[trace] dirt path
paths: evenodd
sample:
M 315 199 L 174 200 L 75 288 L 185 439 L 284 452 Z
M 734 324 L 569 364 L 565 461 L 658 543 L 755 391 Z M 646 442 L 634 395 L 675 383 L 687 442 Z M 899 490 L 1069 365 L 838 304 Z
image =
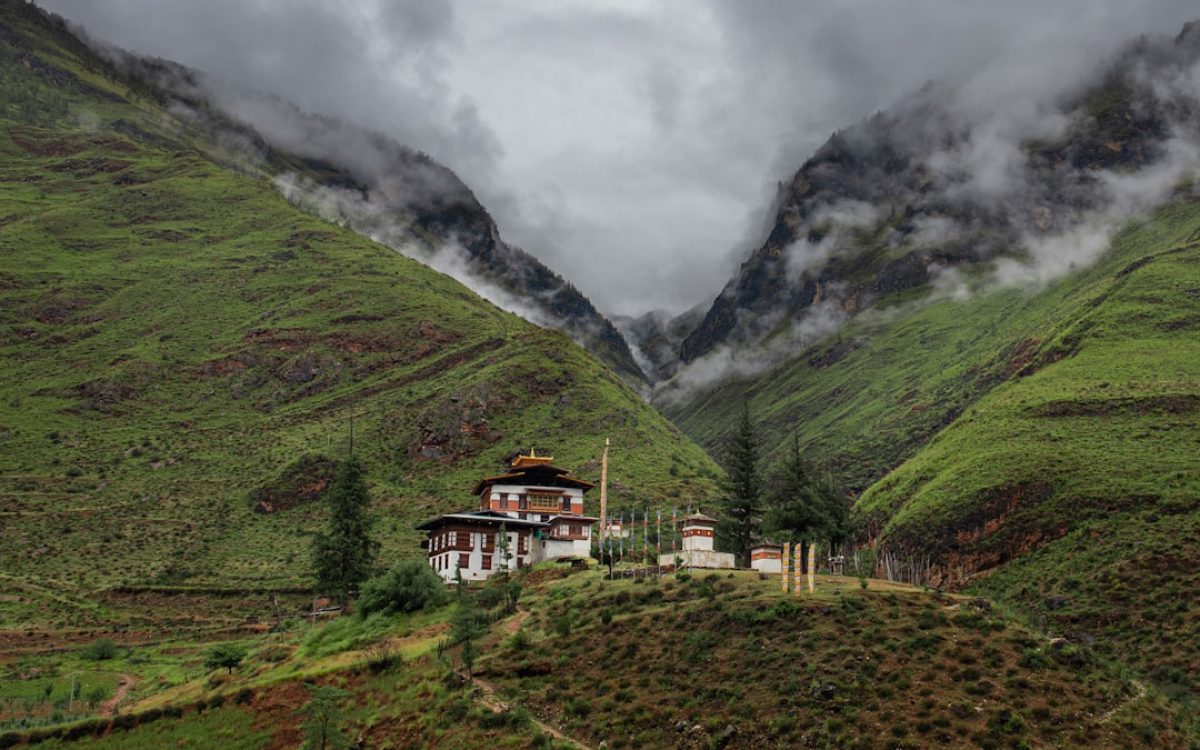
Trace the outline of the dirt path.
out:
M 532 613 L 527 609 L 519 607 L 517 613 L 505 620 L 502 626 L 506 635 L 513 635 L 520 629 Z
M 135 676 L 126 673 L 121 675 L 121 679 L 113 697 L 101 703 L 98 709 L 99 716 L 104 717 L 110 717 L 114 715 L 118 706 L 136 682 Z
M 479 703 L 495 713 L 502 713 L 510 710 L 510 706 L 497 697 L 495 687 L 490 683 L 475 676 L 473 683 L 476 690 L 472 696 Z M 590 746 L 563 733 L 554 727 L 542 721 L 531 714 L 530 719 L 542 732 L 560 741 L 565 742 L 581 750 L 595 750 Z M 459 673 L 466 680 L 465 674 Z
M 1101 724 L 1108 722 L 1120 711 L 1131 704 L 1144 698 L 1147 693 L 1147 687 L 1143 682 L 1136 680 L 1132 680 L 1131 683 L 1135 689 L 1135 695 L 1119 704 L 1104 714 L 1097 722 Z
M 495 687 L 492 683 L 474 676 L 472 698 L 495 714 L 510 711 L 511 706 L 498 697 Z M 553 726 L 542 721 L 531 714 L 530 719 L 541 731 L 559 741 L 567 743 L 580 750 L 595 750 L 590 746 L 565 734 Z M 517 612 L 502 622 L 501 626 L 505 635 L 510 636 L 516 633 L 530 617 L 531 613 L 527 608 L 519 606 Z M 458 671 L 460 678 L 467 682 L 467 677 L 465 671 Z

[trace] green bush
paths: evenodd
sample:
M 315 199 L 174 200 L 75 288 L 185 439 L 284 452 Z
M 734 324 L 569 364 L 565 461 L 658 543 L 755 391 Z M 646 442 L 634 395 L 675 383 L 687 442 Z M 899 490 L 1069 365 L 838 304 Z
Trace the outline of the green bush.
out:
M 1044 653 L 1040 650 L 1036 648 L 1028 648 L 1023 653 L 1019 662 L 1020 666 L 1029 669 L 1039 669 L 1047 667 L 1049 663 Z
M 363 586 L 357 604 L 357 611 L 361 618 L 376 612 L 413 612 L 448 603 L 449 597 L 444 581 L 426 562 L 419 560 L 407 560 L 399 563 L 389 570 L 368 580 Z
M 245 659 L 247 652 L 245 648 L 231 643 L 223 643 L 215 646 L 205 653 L 204 667 L 210 671 L 221 668 L 226 668 L 229 674 Z
M 583 719 L 591 712 L 591 702 L 583 698 L 569 699 L 564 707 L 568 716 Z
M 528 648 L 531 644 L 529 637 L 523 628 L 519 628 L 512 636 L 509 640 L 509 646 L 512 650 L 520 652 Z
M 83 654 L 84 658 L 95 661 L 111 660 L 117 656 L 117 644 L 111 639 L 105 638 L 101 638 L 91 644 L 85 649 Z

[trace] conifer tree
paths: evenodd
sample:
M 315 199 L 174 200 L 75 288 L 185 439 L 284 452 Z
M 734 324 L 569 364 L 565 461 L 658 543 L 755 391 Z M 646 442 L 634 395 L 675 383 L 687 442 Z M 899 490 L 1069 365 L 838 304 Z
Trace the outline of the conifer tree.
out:
M 352 747 L 350 739 L 342 732 L 340 725 L 344 719 L 340 703 L 351 695 L 348 691 L 333 687 L 307 684 L 310 700 L 297 713 L 303 717 L 302 727 L 304 734 L 303 750 L 340 750 Z
M 460 598 L 454 613 L 451 618 L 451 626 L 450 637 L 452 644 L 462 644 L 460 658 L 467 671 L 469 680 L 473 678 L 473 666 L 478 655 L 478 648 L 475 642 L 487 632 L 487 621 L 469 594 L 464 593 Z
M 813 480 L 811 492 L 815 506 L 819 509 L 821 519 L 820 530 L 822 537 L 830 543 L 830 552 L 850 538 L 852 532 L 848 501 L 846 496 L 831 474 L 825 473 L 818 476 Z
M 328 530 L 314 538 L 313 557 L 317 588 L 341 603 L 346 603 L 356 594 L 361 583 L 375 573 L 375 559 L 379 544 L 371 535 L 374 520 L 370 512 L 370 498 L 362 468 L 352 455 L 342 466 L 326 493 L 326 501 L 331 509 Z
M 725 454 L 724 466 L 726 474 L 721 486 L 720 507 L 720 522 L 717 527 L 719 541 L 724 549 L 735 554 L 742 565 L 749 566 L 749 551 L 761 523 L 762 488 L 758 468 L 758 441 L 748 402 L 741 409 L 738 420 Z
M 772 479 L 764 527 L 777 541 L 797 544 L 801 561 L 807 560 L 807 546 L 817 540 L 828 541 L 831 551 L 850 537 L 849 507 L 845 496 L 830 473 L 813 474 L 804 461 L 797 433 L 793 435 L 791 449 L 783 467 Z
M 497 556 L 500 563 L 500 569 L 506 573 L 509 571 L 512 555 L 511 555 L 509 535 L 506 524 L 502 523 L 499 528 L 496 546 Z
M 791 449 L 783 467 L 772 479 L 764 525 L 775 541 L 805 545 L 821 532 L 823 524 L 823 499 L 814 494 L 815 484 L 801 452 L 798 434 L 793 433 Z

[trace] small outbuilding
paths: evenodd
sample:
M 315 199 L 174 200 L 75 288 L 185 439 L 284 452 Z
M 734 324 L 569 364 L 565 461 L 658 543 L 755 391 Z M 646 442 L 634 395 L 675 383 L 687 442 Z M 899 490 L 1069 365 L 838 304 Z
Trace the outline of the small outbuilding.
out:
M 763 541 L 752 545 L 750 551 L 750 565 L 751 569 L 764 573 L 780 574 L 782 570 L 782 560 L 783 546 L 772 542 Z
M 664 553 L 659 556 L 659 565 L 672 565 L 677 557 L 684 565 L 694 568 L 730 569 L 737 567 L 733 553 L 715 552 L 714 547 L 715 527 L 718 520 L 698 512 L 687 515 L 678 522 L 682 539 L 682 550 L 674 552 Z

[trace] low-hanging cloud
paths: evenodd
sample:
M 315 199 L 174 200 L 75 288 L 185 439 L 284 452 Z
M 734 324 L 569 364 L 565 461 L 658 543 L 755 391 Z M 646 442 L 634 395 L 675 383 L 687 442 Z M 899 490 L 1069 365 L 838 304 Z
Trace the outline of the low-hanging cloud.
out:
M 505 234 L 574 281 L 607 311 L 634 314 L 656 306 L 681 311 L 711 296 L 764 235 L 776 181 L 787 178 L 833 131 L 887 106 L 929 80 L 971 81 L 961 105 L 965 115 L 1018 92 L 1040 102 L 1068 81 L 1086 78 L 1095 59 L 1134 32 L 1172 32 L 1197 12 L 1183 0 L 1068 0 L 1061 2 L 956 3 L 933 0 L 794 3 L 672 0 L 651 4 L 564 4 L 548 0 L 499 0 L 482 4 L 440 0 L 325 2 L 318 0 L 40 0 L 101 38 L 141 53 L 174 59 L 246 88 L 275 93 L 310 112 L 335 116 L 386 134 L 451 166 L 480 195 Z M 1001 158 L 973 188 L 990 191 L 1013 164 Z M 271 115 L 234 102 L 233 110 L 264 131 Z
M 517 295 L 485 276 L 459 241 L 453 238 L 434 247 L 417 241 L 410 224 L 396 209 L 396 204 L 387 196 L 322 185 L 294 174 L 284 174 L 274 178 L 275 185 L 290 202 L 333 223 L 350 227 L 373 240 L 455 279 L 492 303 L 537 325 L 552 328 L 564 328 L 563 322 L 554 318 L 532 300 Z
M 977 294 L 1013 285 L 1039 287 L 1093 264 L 1107 252 L 1115 235 L 1131 219 L 1150 211 L 1200 178 L 1200 34 L 1194 27 L 1189 36 L 1144 38 L 1129 46 L 1105 51 L 1084 74 L 1026 91 L 1018 89 L 984 103 L 974 87 L 960 82 L 928 86 L 898 106 L 839 135 L 793 184 L 794 196 L 779 215 L 797 239 L 778 250 L 768 242 L 742 286 L 725 288 L 723 298 L 745 300 L 745 307 L 721 311 L 734 326 L 719 333 L 720 346 L 679 370 L 673 383 L 662 387 L 673 395 L 758 371 L 795 355 L 813 340 L 770 335 L 789 314 L 798 328 L 816 305 L 808 302 L 815 281 L 822 305 L 843 309 L 832 330 L 866 307 L 871 318 L 894 316 L 940 300 L 964 301 Z M 882 233 L 884 247 L 894 253 L 871 283 L 837 287 L 839 257 L 858 262 L 863 233 Z M 764 266 L 773 269 L 777 252 L 790 283 L 765 306 L 760 293 Z M 925 285 L 923 298 L 875 311 L 872 302 L 890 292 Z M 978 273 L 964 274 L 958 266 L 983 264 Z M 1100 124 L 1101 116 L 1120 119 L 1116 128 Z M 1110 115 L 1096 105 L 1114 106 L 1123 108 Z

